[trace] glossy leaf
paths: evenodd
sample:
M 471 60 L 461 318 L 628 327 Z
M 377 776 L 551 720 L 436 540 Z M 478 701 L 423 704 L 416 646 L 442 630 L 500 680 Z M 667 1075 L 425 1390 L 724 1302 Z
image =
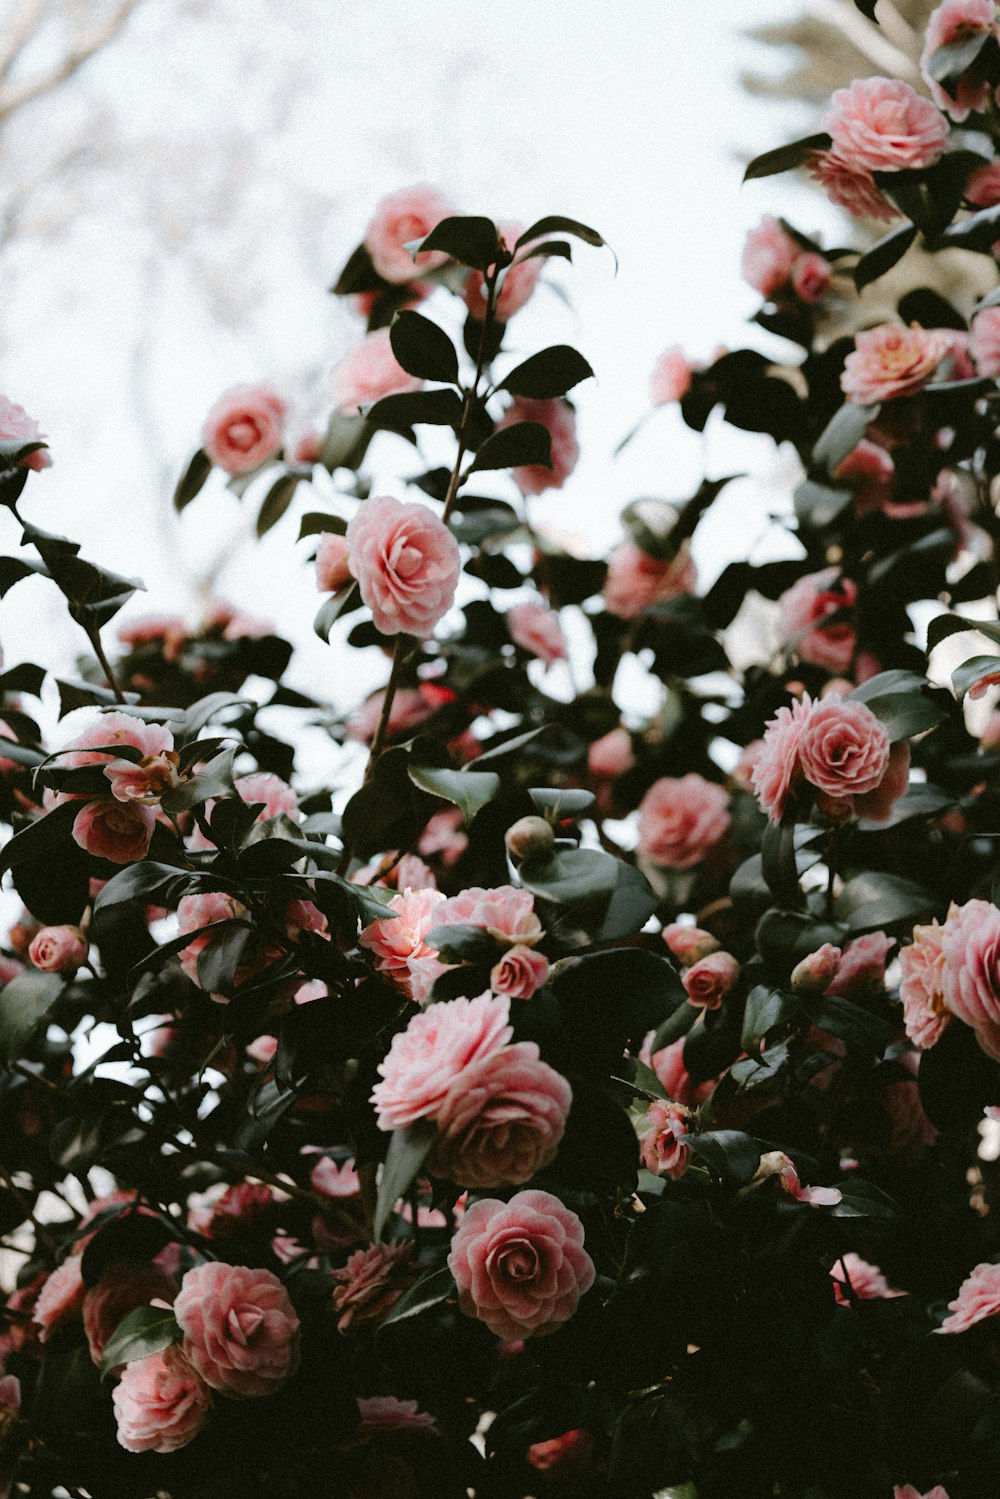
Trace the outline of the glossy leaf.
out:
M 101 1362 L 102 1375 L 108 1376 L 121 1366 L 135 1362 L 162 1351 L 173 1343 L 180 1340 L 181 1331 L 172 1310 L 149 1305 L 138 1307 L 126 1315 L 109 1338 L 104 1347 Z
M 443 252 L 460 263 L 484 272 L 497 261 L 500 242 L 498 231 L 492 220 L 481 216 L 453 216 L 440 221 L 430 233 L 411 249 L 412 255 L 430 251 Z
M 500 777 L 496 773 L 464 770 L 459 771 L 410 764 L 408 768 L 409 778 L 416 786 L 432 795 L 447 799 L 462 810 L 466 826 L 470 825 L 478 812 L 496 796 L 500 788 Z
M 828 150 L 831 144 L 830 135 L 823 133 L 818 133 L 761 154 L 754 158 L 746 168 L 744 175 L 744 182 L 781 173 L 802 166 L 810 152 Z
M 177 485 L 173 498 L 175 510 L 180 512 L 195 499 L 212 472 L 212 462 L 202 448 L 195 452 Z
M 459 376 L 458 355 L 448 335 L 435 322 L 414 311 L 405 309 L 397 314 L 390 328 L 391 347 L 397 361 L 406 372 L 419 378 L 456 384 Z
M 499 429 L 480 446 L 468 472 L 504 469 L 519 466 L 541 466 L 551 468 L 551 439 L 548 429 L 539 422 L 521 421 Z
M 455 1281 L 447 1264 L 428 1271 L 400 1297 L 378 1324 L 377 1336 L 387 1327 L 412 1318 L 435 1306 L 456 1296 Z
M 412 426 L 421 424 L 447 426 L 457 429 L 461 426 L 463 415 L 463 402 L 454 390 L 442 389 L 401 393 L 387 396 L 377 401 L 365 411 L 364 418 L 370 426 L 404 433 Z
M 578 351 L 567 345 L 557 345 L 543 350 L 521 363 L 504 378 L 499 387 L 515 395 L 538 399 L 561 397 L 583 380 L 593 376 L 593 369 Z
M 33 971 L 28 971 L 17 975 L 0 988 L 0 1059 L 5 1065 L 21 1056 L 27 1043 L 63 990 L 65 982 L 60 975 Z
M 291 504 L 299 483 L 307 476 L 300 472 L 292 470 L 282 474 L 269 489 L 261 505 L 256 522 L 256 535 L 261 538 L 281 519 Z
M 407 1193 L 419 1174 L 436 1138 L 436 1126 L 429 1119 L 420 1119 L 410 1125 L 394 1130 L 391 1134 L 387 1156 L 382 1169 L 373 1228 L 373 1236 L 376 1242 L 380 1240 L 397 1201 Z

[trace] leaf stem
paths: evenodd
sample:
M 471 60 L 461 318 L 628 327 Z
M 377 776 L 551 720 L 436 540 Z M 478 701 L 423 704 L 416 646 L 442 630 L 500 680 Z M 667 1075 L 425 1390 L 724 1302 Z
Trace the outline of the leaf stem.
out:
M 487 304 L 479 341 L 475 373 L 472 383 L 466 391 L 461 422 L 457 435 L 458 449 L 445 500 L 442 521 L 447 524 L 455 502 L 462 479 L 462 464 L 468 445 L 468 431 L 473 409 L 477 400 L 479 384 L 486 362 L 487 336 L 493 325 L 495 316 L 497 279 L 499 274 L 499 267 L 495 265 L 486 272 Z
M 393 701 L 398 685 L 402 667 L 408 652 L 409 637 L 402 634 L 396 636 L 390 677 L 385 691 L 379 720 L 372 743 L 369 757 L 364 776 L 364 784 L 368 783 L 374 773 L 376 765 L 382 753 L 389 726 Z

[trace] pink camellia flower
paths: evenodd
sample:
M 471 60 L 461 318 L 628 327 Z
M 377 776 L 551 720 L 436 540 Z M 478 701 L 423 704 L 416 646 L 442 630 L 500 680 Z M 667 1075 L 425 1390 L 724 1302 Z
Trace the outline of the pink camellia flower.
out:
M 68 1256 L 47 1278 L 36 1300 L 32 1314 L 32 1320 L 39 1328 L 39 1341 L 46 1342 L 55 1329 L 79 1313 L 82 1307 L 85 1291 L 81 1271 L 82 1253 Z
M 439 913 L 446 897 L 436 889 L 429 888 L 420 890 L 406 890 L 393 896 L 389 903 L 386 917 L 374 921 L 364 928 L 359 938 L 359 945 L 374 953 L 378 971 L 387 975 L 412 997 L 410 964 L 413 959 L 436 955 L 436 950 L 426 943 L 426 934 L 440 924 Z
M 538 399 L 517 396 L 504 414 L 498 428 L 505 428 L 520 422 L 538 422 L 548 430 L 551 441 L 551 468 L 544 465 L 519 466 L 513 469 L 513 478 L 523 495 L 539 495 L 550 489 L 561 489 L 574 470 L 579 454 L 575 414 L 568 402 L 560 398 Z
M 481 926 L 500 941 L 533 946 L 543 937 L 544 931 L 534 908 L 534 899 L 530 891 L 509 885 L 492 887 L 470 887 L 447 901 L 441 909 L 440 924 L 457 924 Z
M 683 965 L 687 967 L 719 951 L 721 944 L 712 934 L 697 927 L 680 923 L 671 923 L 663 929 L 662 936 L 665 943 L 672 954 Z
M 189 634 L 185 621 L 180 615 L 160 613 L 148 613 L 131 618 L 117 628 L 117 637 L 123 645 L 134 647 L 150 644 L 160 644 L 165 660 L 172 661 L 178 658 Z
M 31 442 L 44 440 L 37 421 L 30 417 L 23 407 L 0 395 L 0 440 L 27 444 Z M 17 467 L 39 471 L 52 465 L 52 459 L 47 449 L 41 448 L 21 459 Z
M 691 1110 L 679 1103 L 666 1100 L 656 1100 L 651 1102 L 643 1118 L 638 1121 L 640 1154 L 643 1164 L 648 1171 L 657 1176 L 668 1176 L 675 1181 L 685 1174 L 690 1160 L 690 1147 L 684 1143 L 684 1136 L 688 1134 Z
M 649 1048 L 655 1033 L 650 1032 L 640 1052 L 640 1060 L 649 1066 L 672 1101 L 694 1108 L 710 1094 L 715 1084 L 711 1080 L 695 1085 L 684 1065 L 683 1056 L 685 1037 L 654 1053 L 650 1053 Z
M 157 1263 L 129 1260 L 118 1260 L 109 1264 L 96 1284 L 86 1291 L 83 1302 L 83 1321 L 92 1360 L 96 1365 L 100 1366 L 105 1345 L 126 1315 L 138 1307 L 151 1304 L 154 1300 L 172 1303 L 177 1293 L 177 1286 L 173 1279 Z
M 850 165 L 874 172 L 924 168 L 934 165 L 944 153 L 948 139 L 948 126 L 938 110 L 905 82 L 878 77 L 855 81 L 848 87 L 834 91 L 824 127 L 831 137 L 833 150 Z
M 383 1080 L 375 1086 L 370 1097 L 378 1112 L 378 1127 L 384 1131 L 401 1127 L 421 1118 L 435 1118 L 460 1072 L 506 1045 L 513 1033 L 509 1022 L 509 1001 L 506 996 L 496 998 L 488 992 L 473 1000 L 463 998 L 436 1004 L 413 1016 L 405 1030 L 395 1034 L 388 1053 L 377 1069 Z
M 157 806 L 164 793 L 178 783 L 179 756 L 171 750 L 158 755 L 145 757 L 137 764 L 124 759 L 111 761 L 105 768 L 104 773 L 110 783 L 111 795 L 120 802 L 138 802 L 145 806 Z
M 126 864 L 143 859 L 148 851 L 155 823 L 155 815 L 149 808 L 135 801 L 119 802 L 113 796 L 88 801 L 73 821 L 72 839 L 87 852 L 113 863 Z
M 417 1400 L 400 1400 L 392 1396 L 374 1396 L 370 1397 L 358 1397 L 357 1402 L 360 1421 L 359 1435 L 366 1437 L 384 1433 L 396 1432 L 438 1434 L 437 1422 L 431 1414 L 419 1410 Z
M 884 991 L 886 960 L 896 941 L 881 930 L 861 935 L 849 943 L 844 951 L 834 976 L 825 993 L 851 999 L 870 998 Z
M 29 1442 L 27 1425 L 20 1420 L 21 1404 L 21 1390 L 19 1378 L 8 1375 L 0 1377 L 0 1432 L 3 1438 L 0 1448 L 0 1499 L 9 1499 L 13 1481 L 13 1475 L 22 1452 L 27 1449 Z
M 723 787 L 695 773 L 689 773 L 681 778 L 664 777 L 656 781 L 643 798 L 639 807 L 639 833 L 638 850 L 643 857 L 661 868 L 688 869 L 703 861 L 728 830 L 730 819 L 727 794 Z
M 944 1334 L 952 1334 L 964 1332 L 982 1320 L 1000 1314 L 1000 1265 L 988 1263 L 977 1264 L 959 1288 L 956 1299 L 949 1303 L 950 1314 L 935 1331 Z
M 970 176 L 965 188 L 965 195 L 970 203 L 978 207 L 990 207 L 1000 203 L 1000 160 L 995 160 L 980 167 Z
M 697 574 L 688 543 L 684 542 L 673 559 L 665 561 L 653 557 L 633 542 L 629 541 L 618 546 L 611 555 L 603 591 L 604 604 L 609 613 L 623 619 L 631 619 L 648 607 L 694 591 L 697 585 Z
M 944 330 L 926 330 L 915 324 L 908 328 L 898 324 L 886 323 L 856 334 L 854 350 L 847 355 L 840 382 L 843 392 L 855 403 L 869 405 L 915 394 L 927 383 L 949 351 L 949 342 Z
M 519 999 L 528 999 L 547 982 L 550 966 L 547 957 L 522 943 L 518 943 L 509 948 L 491 970 L 490 986 L 493 993 Z
M 792 268 L 791 281 L 792 288 L 799 300 L 809 305 L 813 305 L 819 302 L 829 289 L 833 268 L 823 255 L 816 252 L 803 252 L 797 256 Z
M 511 607 L 506 613 L 505 620 L 510 636 L 515 644 L 544 662 L 549 667 L 557 660 L 565 659 L 567 652 L 566 640 L 559 621 L 558 613 L 539 600 L 529 600 Z
M 418 845 L 418 851 L 425 859 L 437 855 L 447 868 L 457 862 L 468 846 L 468 837 L 464 830 L 464 818 L 460 809 L 455 807 L 443 809 L 431 817 L 421 835 Z
M 258 820 L 269 820 L 283 814 L 297 821 L 299 815 L 298 800 L 294 790 L 273 772 L 257 772 L 235 778 L 234 785 L 241 799 L 248 805 L 260 805 L 261 809 Z
M 779 707 L 775 718 L 767 723 L 761 748 L 753 767 L 751 780 L 762 809 L 774 823 L 781 822 L 790 798 L 797 793 L 802 777 L 799 748 L 804 727 L 814 705 L 806 694 L 789 707 Z
M 889 514 L 895 468 L 891 455 L 881 445 L 863 438 L 834 469 L 833 478 L 847 481 L 854 489 L 854 504 L 858 515 L 882 508 Z
M 504 324 L 529 301 L 537 285 L 543 266 L 543 260 L 538 256 L 513 263 L 505 269 L 500 280 L 496 304 L 496 320 Z M 463 294 L 469 315 L 476 321 L 482 321 L 486 314 L 486 285 L 481 271 L 473 270 L 467 280 Z M 523 224 L 502 220 L 497 225 L 500 237 L 506 249 L 511 252 L 524 228 Z M 525 244 L 517 254 L 521 257 L 530 246 Z
M 305 430 L 297 437 L 292 445 L 290 454 L 291 462 L 295 464 L 312 465 L 319 463 L 322 455 L 324 444 L 321 434 L 314 430 Z
M 171 1346 L 161 1352 L 129 1364 L 112 1394 L 119 1443 L 130 1452 L 173 1452 L 189 1444 L 205 1424 L 211 1403 L 211 1392 L 179 1347 Z
M 526 1462 L 537 1471 L 545 1475 L 552 1474 L 558 1483 L 563 1483 L 586 1471 L 590 1464 L 594 1438 L 586 1428 L 577 1428 L 550 1439 L 534 1443 L 528 1447 L 525 1456 Z
M 239 900 L 220 891 L 212 891 L 207 893 L 184 896 L 178 904 L 177 913 L 180 934 L 217 923 L 241 919 L 247 916 L 247 909 Z M 197 964 L 200 953 L 205 949 L 216 934 L 210 930 L 193 939 L 179 954 L 182 969 L 191 981 L 200 987 Z
M 347 1333 L 354 1324 L 377 1319 L 385 1315 L 402 1295 L 412 1277 L 409 1264 L 413 1249 L 413 1241 L 395 1245 L 383 1243 L 373 1244 L 352 1254 L 344 1266 L 332 1272 L 332 1278 L 338 1283 L 334 1290 L 334 1304 L 339 1313 L 338 1332 Z
M 936 105 L 958 123 L 965 121 L 971 111 L 980 112 L 988 106 L 991 95 L 989 82 L 966 75 L 959 78 L 952 94 L 932 76 L 930 66 L 935 54 L 943 47 L 972 40 L 976 36 L 997 32 L 994 0 L 945 0 L 932 13 L 928 20 L 920 63 L 921 73 Z
M 879 1267 L 871 1264 L 850 1250 L 831 1268 L 830 1274 L 834 1281 L 835 1296 L 838 1304 L 849 1306 L 857 1299 L 882 1299 L 897 1296 L 901 1293 L 892 1290 Z
M 612 780 L 624 774 L 636 764 L 631 735 L 625 727 L 617 727 L 589 745 L 587 759 L 587 768 L 590 775 L 597 780 Z
M 349 413 L 389 395 L 422 389 L 424 381 L 411 375 L 400 366 L 392 350 L 390 330 L 386 327 L 371 332 L 335 366 L 331 376 L 331 398 L 335 407 L 344 412 Z
M 835 151 L 812 151 L 807 156 L 808 173 L 824 188 L 832 202 L 843 208 L 854 217 L 871 219 L 877 222 L 888 222 L 900 216 L 899 211 L 880 190 L 870 170 L 852 164 Z
M 658 358 L 650 375 L 649 394 L 651 406 L 657 407 L 681 401 L 691 387 L 695 367 L 686 356 L 679 345 L 667 347 Z
M 346 531 L 350 569 L 358 580 L 363 601 L 370 607 L 376 627 L 385 635 L 404 633 L 427 638 L 453 601 L 461 564 L 459 548 L 454 536 L 429 508 L 416 502 L 401 502 L 389 496 L 374 496 L 362 504 L 351 520 Z
M 129 713 L 118 710 L 96 717 L 73 739 L 68 743 L 60 757 L 60 765 L 67 767 L 78 767 L 94 764 L 108 764 L 116 760 L 113 746 L 124 745 L 140 750 L 144 758 L 154 759 L 173 750 L 173 738 L 170 730 L 161 725 L 149 724 Z
M 231 388 L 222 394 L 209 411 L 202 432 L 203 446 L 212 463 L 232 476 L 250 473 L 281 450 L 287 413 L 286 405 L 268 386 L 243 384 Z
M 392 740 L 408 733 L 433 716 L 436 710 L 416 689 L 401 688 L 396 691 L 390 710 L 387 739 Z M 347 722 L 348 737 L 363 743 L 371 743 L 377 730 L 386 693 L 383 688 L 371 696 L 351 715 Z
M 875 790 L 881 783 L 889 767 L 890 743 L 886 729 L 866 705 L 831 694 L 812 705 L 803 726 L 798 746 L 799 760 L 804 778 L 823 795 L 834 800 L 850 799 L 853 807 L 855 799 Z
M 1000 378 L 1000 307 L 989 307 L 978 313 L 972 321 L 970 345 L 970 352 L 978 373 L 991 378 Z
M 426 238 L 437 224 L 454 213 L 452 206 L 435 187 L 424 184 L 419 184 L 391 193 L 379 202 L 365 232 L 364 243 L 377 273 L 386 281 L 396 284 L 405 284 L 422 271 L 435 269 L 444 264 L 448 257 L 441 252 L 421 252 L 415 261 L 405 246 L 409 243 Z
M 45 972 L 74 972 L 87 958 L 89 944 L 78 926 L 70 925 L 42 927 L 30 944 L 29 956 L 35 967 Z
M 842 1194 L 837 1188 L 811 1187 L 803 1186 L 793 1162 L 788 1155 L 780 1151 L 770 1151 L 762 1155 L 751 1185 L 759 1183 L 772 1176 L 778 1176 L 781 1189 L 801 1202 L 814 1206 L 831 1206 L 841 1202 Z
M 782 637 L 801 660 L 838 673 L 848 671 L 856 648 L 856 633 L 853 625 L 848 619 L 839 619 L 829 623 L 825 621 L 852 608 L 857 598 L 857 584 L 841 574 L 839 567 L 833 566 L 814 573 L 805 575 L 781 596 L 779 629 Z
M 766 300 L 772 299 L 775 293 L 790 282 L 793 266 L 800 253 L 799 246 L 773 215 L 765 215 L 758 226 L 749 232 L 745 240 L 741 261 L 741 272 L 743 279 Z
M 572 1097 L 570 1086 L 558 1072 L 540 1060 L 536 1043 L 524 1042 L 502 1048 L 472 1063 L 457 1076 L 436 1115 L 438 1134 L 428 1160 L 428 1170 L 471 1189 L 498 1188 L 524 1183 L 553 1160 L 562 1137 Z
M 460 1309 L 466 1314 L 481 1319 L 498 1338 L 521 1338 L 552 1333 L 572 1317 L 583 1294 L 591 1288 L 597 1272 L 584 1246 L 584 1228 L 579 1218 L 551 1194 L 533 1189 L 516 1193 L 507 1204 L 494 1199 L 481 1199 L 468 1207 L 452 1242 L 448 1263 L 457 1285 Z
M 690 1003 L 706 1010 L 717 1009 L 738 980 L 740 973 L 740 964 L 732 955 L 726 952 L 717 951 L 700 958 L 683 972 L 682 982 Z
M 333 593 L 337 591 L 349 581 L 351 576 L 349 567 L 346 537 L 337 533 L 325 532 L 320 535 L 315 562 L 317 589 L 322 593 Z
M 790 985 L 794 993 L 817 995 L 824 993 L 837 974 L 841 959 L 841 949 L 826 942 L 818 949 L 800 961 L 791 972 Z
M 894 1486 L 893 1499 L 949 1499 L 949 1495 L 942 1485 L 935 1485 L 932 1489 L 921 1495 L 912 1484 Z
M 173 1309 L 183 1335 L 183 1352 L 210 1388 L 237 1400 L 271 1394 L 295 1372 L 299 1361 L 299 1319 L 280 1280 L 268 1270 L 210 1262 L 186 1272 Z
M 904 1024 L 907 1036 L 918 1049 L 927 1049 L 935 1044 L 952 1018 L 944 997 L 944 954 L 942 945 L 943 927 L 935 920 L 929 924 L 913 927 L 913 944 L 902 947 L 899 955 L 903 976 L 900 986 L 900 998 L 903 1004 Z
M 943 960 L 943 989 L 944 1001 L 949 1011 L 974 1029 L 981 1046 L 993 1056 L 1000 1060 L 1000 910 L 989 901 L 973 899 L 960 906 L 952 904 L 940 937 Z
M 198 1227 L 207 1237 L 217 1240 L 231 1239 L 261 1220 L 273 1207 L 276 1199 L 272 1190 L 261 1182 L 239 1182 L 227 1188 L 212 1205 L 203 1224 Z

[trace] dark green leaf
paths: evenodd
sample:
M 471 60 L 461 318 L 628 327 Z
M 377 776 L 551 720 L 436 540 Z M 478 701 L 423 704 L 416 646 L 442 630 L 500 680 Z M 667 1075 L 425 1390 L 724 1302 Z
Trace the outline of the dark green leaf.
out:
M 832 1217 L 865 1217 L 889 1219 L 895 1216 L 897 1211 L 896 1204 L 885 1192 L 871 1183 L 851 1177 L 837 1184 L 842 1193 L 840 1202 L 827 1209 Z
M 885 274 L 902 259 L 916 238 L 918 231 L 916 224 L 906 223 L 885 235 L 861 256 L 854 268 L 853 275 L 856 289 L 859 293 L 867 286 Z
M 436 1138 L 436 1126 L 429 1119 L 419 1119 L 412 1124 L 392 1132 L 379 1186 L 372 1236 L 376 1242 L 380 1240 L 396 1202 L 407 1193 L 420 1172 Z
M 959 615 L 946 613 L 933 618 L 928 627 L 928 651 L 932 650 L 944 639 L 953 634 L 968 631 L 976 631 L 1000 645 L 1000 623 L 965 619 Z
M 256 535 L 261 538 L 280 520 L 290 506 L 299 482 L 306 476 L 301 472 L 292 470 L 282 474 L 270 488 L 262 503 L 256 522 Z
M 253 932 L 249 924 L 241 921 L 225 921 L 214 924 L 210 934 L 210 941 L 197 956 L 197 972 L 200 986 L 208 993 L 231 994 L 235 981 L 235 976 Z
M 496 796 L 500 788 L 500 777 L 494 772 L 442 769 L 411 764 L 407 767 L 409 778 L 416 786 L 432 795 L 447 799 L 462 810 L 466 826 L 470 825 L 478 812 Z
M 942 722 L 946 716 L 941 707 L 927 696 L 925 690 L 929 685 L 925 679 L 905 670 L 895 670 L 878 674 L 856 688 L 849 695 L 851 699 L 862 702 L 879 718 L 893 742 L 924 732 Z
M 148 861 L 140 861 L 121 870 L 104 884 L 95 899 L 94 906 L 95 913 L 132 900 L 142 899 L 145 903 L 154 903 L 151 897 L 162 892 L 175 881 L 188 881 L 193 877 L 192 872 L 170 865 Z
M 325 600 L 316 616 L 313 627 L 315 632 L 324 642 L 328 643 L 331 630 L 339 617 L 361 603 L 356 581 L 352 580 Z
M 20 1058 L 27 1043 L 64 988 L 64 980 L 60 975 L 40 972 L 25 972 L 15 976 L 0 989 L 0 1060 L 6 1065 Z
M 33 575 L 47 575 L 45 569 L 40 565 L 19 557 L 5 557 L 0 557 L 0 597 L 4 597 L 15 584 L 24 578 Z
M 483 927 L 456 923 L 434 928 L 428 934 L 428 943 L 436 949 L 445 963 L 486 962 L 491 968 L 503 951 L 497 940 Z
M 968 659 L 953 671 L 951 677 L 953 688 L 960 699 L 977 686 L 984 688 L 1000 680 L 1000 656 L 978 656 Z
M 530 856 L 518 867 L 520 883 L 534 894 L 558 904 L 573 904 L 610 896 L 618 881 L 618 860 L 603 851 L 577 848 L 573 849 L 557 849 L 549 853 Z
M 685 1136 L 685 1142 L 695 1154 L 705 1161 L 716 1175 L 728 1184 L 735 1186 L 745 1186 L 752 1178 L 760 1165 L 761 1147 L 754 1139 L 742 1132 L 733 1130 L 722 1130 Z
M 558 345 L 544 349 L 520 364 L 505 377 L 498 388 L 505 389 L 515 395 L 538 399 L 546 399 L 563 396 L 581 381 L 594 375 L 592 368 L 578 351 L 567 345 Z
M 743 181 L 748 181 L 784 172 L 798 167 L 803 164 L 810 152 L 828 150 L 831 144 L 830 135 L 823 133 L 819 133 L 764 153 L 754 158 L 746 168 Z
M 198 494 L 212 471 L 212 462 L 203 449 L 199 449 L 193 455 L 175 490 L 173 501 L 176 511 L 181 512 Z
M 604 247 L 611 248 L 596 230 L 578 221 L 559 215 L 548 215 L 535 222 L 519 236 L 514 247 L 515 253 L 544 235 L 555 233 L 569 234 L 595 247 Z M 617 258 L 611 250 L 617 270 Z
M 853 501 L 853 491 L 849 488 L 836 488 L 806 478 L 794 490 L 794 501 L 796 517 L 806 525 L 821 528 L 828 526 Z
M 454 390 L 443 389 L 402 393 L 387 396 L 376 402 L 364 412 L 365 420 L 372 426 L 405 433 L 411 426 L 423 424 L 448 426 L 457 430 L 462 424 L 463 402 Z
M 190 810 L 213 798 L 236 795 L 233 779 L 233 760 L 236 752 L 234 748 L 228 748 L 212 758 L 200 771 L 171 788 L 162 795 L 161 802 L 164 811 L 173 814 Z
M 922 886 L 904 877 L 880 871 L 866 871 L 850 879 L 844 886 L 835 903 L 835 919 L 846 923 L 851 934 L 877 929 L 902 921 L 910 922 L 933 909 L 937 902 L 935 897 Z
M 939 46 L 931 55 L 926 65 L 929 76 L 943 87 L 950 97 L 956 98 L 956 87 L 949 88 L 948 84 L 957 85 L 963 76 L 977 61 L 986 44 L 992 40 L 991 30 L 982 30 L 968 37 L 960 34 L 961 39 Z
M 854 449 L 864 436 L 868 426 L 878 414 L 879 406 L 863 406 L 848 402 L 841 406 L 827 425 L 814 447 L 813 458 L 816 465 L 827 473 L 832 474 L 845 457 Z
M 959 222 L 951 224 L 939 237 L 943 247 L 957 246 L 977 253 L 991 254 L 993 245 L 1000 236 L 1000 204 L 982 209 Z
M 320 534 L 333 534 L 342 535 L 346 532 L 347 522 L 343 517 L 331 513 L 321 512 L 308 512 L 301 518 L 298 539 L 301 540 L 308 536 Z
M 35 440 L 25 441 L 20 438 L 5 438 L 0 440 L 0 470 L 9 470 L 17 466 L 23 459 L 40 450 L 47 450 L 48 444 L 42 440 Z
M 802 1006 L 801 996 L 781 991 L 766 985 L 757 985 L 750 992 L 745 1005 L 741 1041 L 744 1051 L 758 1053 L 770 1030 L 795 1018 Z
M 594 805 L 595 799 L 594 793 L 582 789 L 568 788 L 529 788 L 528 794 L 538 811 L 554 824 L 565 819 L 577 819 L 588 811 Z
M 136 1308 L 124 1317 L 104 1346 L 101 1363 L 102 1376 L 107 1376 L 119 1367 L 143 1359 L 161 1351 L 180 1339 L 180 1329 L 172 1310 L 147 1305 Z
M 763 877 L 779 905 L 793 910 L 802 906 L 802 896 L 798 878 L 796 858 L 795 825 L 787 823 L 775 824 L 769 821 L 764 830 L 761 853 Z
M 415 311 L 405 309 L 397 314 L 390 328 L 390 337 L 393 352 L 397 361 L 406 372 L 419 378 L 457 384 L 459 376 L 458 357 L 450 338 L 437 324 Z
M 551 437 L 547 428 L 539 422 L 521 421 L 498 430 L 481 445 L 468 472 L 538 465 L 551 468 Z
M 377 1331 L 378 1335 L 388 1326 L 413 1317 L 452 1297 L 456 1291 L 454 1279 L 448 1266 L 444 1265 L 430 1270 L 411 1286 L 380 1321 Z
M 442 252 L 461 263 L 484 272 L 497 261 L 501 246 L 498 230 L 492 220 L 481 216 L 455 216 L 441 220 L 426 237 L 411 249 L 415 259 L 417 254 L 434 250 Z

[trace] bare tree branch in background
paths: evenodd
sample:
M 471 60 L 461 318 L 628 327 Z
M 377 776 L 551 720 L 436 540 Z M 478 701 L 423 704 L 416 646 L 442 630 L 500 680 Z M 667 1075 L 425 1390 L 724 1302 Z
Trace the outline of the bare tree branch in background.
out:
M 95 20 L 71 40 L 61 58 L 51 67 L 17 82 L 8 81 L 11 71 L 53 14 L 48 0 L 24 0 L 11 26 L 12 34 L 0 60 L 0 127 L 19 109 L 36 99 L 51 93 L 69 80 L 93 57 L 114 41 L 141 0 L 123 0 Z
M 833 90 L 874 72 L 900 77 L 923 90 L 918 64 L 924 25 L 937 0 L 880 0 L 878 8 L 879 25 L 866 19 L 851 0 L 806 0 L 801 16 L 789 22 L 761 25 L 746 32 L 752 40 L 775 47 L 796 49 L 797 57 L 779 78 L 746 72 L 740 80 L 749 93 L 798 100 L 817 105 L 825 102 Z

